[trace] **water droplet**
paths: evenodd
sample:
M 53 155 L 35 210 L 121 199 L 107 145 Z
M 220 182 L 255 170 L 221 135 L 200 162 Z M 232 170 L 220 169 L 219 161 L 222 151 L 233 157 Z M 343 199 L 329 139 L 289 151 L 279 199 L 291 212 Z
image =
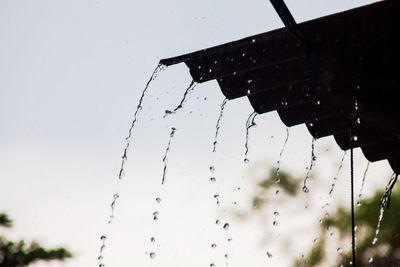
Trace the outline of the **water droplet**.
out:
M 227 241 L 230 242 L 232 241 L 232 238 L 228 238 Z
M 225 223 L 223 227 L 224 230 L 228 230 L 229 228 L 229 223 Z
M 273 222 L 273 226 L 277 226 L 278 224 L 278 223 L 275 219 Z
M 254 80 L 250 79 L 248 80 L 247 81 L 248 85 L 249 84 L 253 82 L 253 81 Z
M 276 190 L 275 193 L 277 196 L 279 194 L 279 190 Z
M 317 243 L 318 239 L 319 238 L 315 238 L 313 241 L 313 243 Z
M 373 258 L 371 256 L 368 260 L 369 263 L 372 263 L 373 262 Z
M 320 218 L 319 223 L 322 224 L 323 220 L 321 219 Z
M 216 264 L 212 263 L 211 262 L 210 267 L 215 267 L 215 265 Z
M 358 137 L 359 136 L 355 135 L 352 137 L 353 141 L 358 141 Z
M 216 248 L 217 246 L 214 242 L 211 246 L 211 248 Z
M 316 103 L 316 104 L 318 107 L 321 103 L 319 99 Z
M 252 42 L 253 43 L 257 42 L 256 41 L 253 37 Z
M 354 226 L 354 231 L 357 231 L 357 225 Z
M 309 190 L 307 186 L 303 186 L 302 189 L 303 192 L 305 193 L 309 193 Z
M 151 237 L 150 240 L 150 242 L 154 243 L 155 242 L 155 238 L 153 237 Z
M 151 259 L 154 259 L 156 257 L 156 253 L 154 252 L 150 252 L 149 256 L 150 256 Z
M 279 216 L 279 212 L 277 211 L 275 211 L 274 214 L 274 216 Z
M 348 262 L 350 263 L 348 264 L 353 265 L 353 262 L 351 261 Z
M 159 203 L 163 200 L 161 198 L 157 197 L 156 200 L 157 203 Z
M 270 258 L 273 256 L 270 252 L 269 252 L 267 251 L 266 253 L 269 259 Z
M 210 166 L 209 168 L 212 174 L 215 170 L 214 166 Z
M 218 225 L 220 222 L 220 220 L 218 218 L 215 223 L 216 224 Z
M 357 206 L 361 206 L 361 202 L 359 201 L 357 201 Z
M 212 182 L 216 182 L 216 178 L 215 177 L 211 177 L 210 180 Z
M 342 253 L 342 249 L 340 248 L 338 248 L 337 251 L 340 255 Z
M 106 241 L 106 236 L 104 235 L 103 234 L 100 238 L 100 240 L 104 241 L 105 239 Z
M 242 53 L 242 57 L 245 57 L 247 55 L 244 53 Z
M 247 95 L 250 95 L 251 94 L 251 90 L 249 88 L 247 91 Z
M 378 239 L 379 238 L 375 237 L 372 242 L 372 245 L 375 245 L 377 243 Z
M 245 162 L 246 164 L 250 162 L 249 161 L 246 157 L 244 160 L 244 164 Z
M 209 72 L 210 73 L 212 73 L 212 69 L 210 67 Z
M 228 255 L 228 254 L 225 254 L 224 256 L 227 260 L 229 256 Z
M 358 126 L 359 125 L 361 124 L 361 119 L 358 117 L 355 122 Z
M 275 183 L 280 183 L 281 180 L 278 178 L 276 178 L 275 181 Z

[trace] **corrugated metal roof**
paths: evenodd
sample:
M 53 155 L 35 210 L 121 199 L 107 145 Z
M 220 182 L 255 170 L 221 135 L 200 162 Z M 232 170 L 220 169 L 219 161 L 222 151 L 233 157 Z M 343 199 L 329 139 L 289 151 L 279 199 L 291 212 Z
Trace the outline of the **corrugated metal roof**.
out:
M 388 0 L 298 24 L 298 28 L 307 42 L 307 45 L 286 28 L 279 29 L 177 57 L 161 60 L 160 64 L 169 65 L 183 62 L 187 65 L 194 80 L 200 83 L 216 79 L 225 97 L 229 99 L 247 96 L 256 113 L 263 113 L 276 110 L 284 123 L 289 127 L 304 123 L 313 137 L 317 138 L 333 135 L 338 145 L 344 150 L 350 149 L 350 127 L 354 136 L 353 147 L 361 147 L 366 158 L 371 161 L 387 159 L 395 172 L 400 173 L 400 146 L 399 103 L 396 92 L 400 84 L 400 36 L 399 32 L 400 20 L 400 1 Z

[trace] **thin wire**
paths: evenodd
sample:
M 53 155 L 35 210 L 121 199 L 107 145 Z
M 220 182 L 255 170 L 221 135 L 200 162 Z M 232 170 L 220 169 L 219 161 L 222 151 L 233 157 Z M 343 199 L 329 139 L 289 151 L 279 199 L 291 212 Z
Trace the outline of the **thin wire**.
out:
M 350 155 L 351 175 L 351 210 L 352 230 L 352 256 L 353 266 L 355 267 L 356 265 L 356 261 L 355 238 L 355 225 L 354 206 L 354 180 L 353 155 L 353 145 L 352 140 L 353 142 L 352 132 L 350 128 Z

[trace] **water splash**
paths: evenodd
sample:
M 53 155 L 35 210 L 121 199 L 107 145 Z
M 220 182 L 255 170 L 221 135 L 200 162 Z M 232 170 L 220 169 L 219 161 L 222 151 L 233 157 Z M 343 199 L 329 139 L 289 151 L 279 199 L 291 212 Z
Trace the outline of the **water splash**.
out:
M 135 112 L 134 113 L 132 122 L 128 132 L 128 136 L 125 138 L 126 142 L 126 145 L 122 156 L 122 160 L 120 169 L 119 174 L 119 180 L 120 178 L 121 180 L 124 175 L 124 167 L 127 160 L 127 154 L 130 146 L 130 142 L 133 134 L 133 129 L 138 119 L 138 115 L 139 113 L 142 109 L 142 104 L 145 96 L 147 92 L 149 86 L 152 81 L 156 79 L 157 75 L 163 70 L 166 69 L 166 65 L 159 64 L 155 69 L 152 74 L 145 87 L 140 98 Z
M 164 166 L 162 179 L 162 183 L 161 184 L 163 185 L 165 181 L 167 169 L 168 158 L 167 158 L 169 150 L 170 150 L 170 146 L 172 138 L 173 138 L 176 131 L 176 128 L 172 127 L 171 130 L 169 141 L 165 152 L 163 160 Z
M 183 106 L 186 101 L 187 96 L 193 91 L 197 84 L 193 79 L 190 84 L 184 93 L 183 97 L 181 101 L 177 107 L 171 111 L 172 110 L 165 110 L 164 118 L 165 118 L 169 115 L 174 114 L 179 110 L 183 108 Z
M 380 229 L 382 218 L 383 220 L 384 209 L 382 206 L 380 209 L 380 213 L 377 226 L 375 233 L 375 235 L 372 241 L 372 245 L 375 245 L 376 244 L 378 240 L 378 236 Z
M 220 112 L 216 125 L 216 129 L 215 136 L 213 144 L 213 152 L 217 151 L 216 150 L 218 134 L 219 134 L 221 120 L 223 116 L 223 112 L 226 104 L 229 100 L 226 98 L 225 98 L 222 103 L 220 110 Z
M 329 192 L 329 196 L 331 195 L 333 191 L 335 186 L 338 179 L 339 174 L 343 166 L 344 160 L 347 153 L 347 151 L 344 151 L 344 153 L 341 160 L 338 170 L 334 178 L 332 179 L 334 180 L 331 186 L 331 188 Z
M 103 254 L 105 247 L 106 236 L 104 235 L 103 234 L 100 238 L 100 239 L 102 243 L 101 247 L 100 248 L 98 259 L 98 260 L 102 260 L 103 258 Z
M 255 112 L 251 113 L 246 122 L 246 133 L 245 150 L 245 155 L 244 162 L 246 163 L 250 162 L 249 161 L 247 157 L 248 152 L 249 148 L 248 146 L 249 132 L 250 128 L 255 127 L 256 127 L 256 123 L 254 122 L 255 118 L 258 114 L 258 113 L 254 111 Z
M 277 161 L 276 178 L 276 182 L 280 182 L 279 176 L 280 174 L 280 165 L 283 153 L 286 145 L 288 141 L 289 135 L 289 129 L 290 128 L 286 127 L 286 138 L 283 145 L 279 155 L 279 160 Z
M 388 210 L 389 208 L 390 203 L 390 199 L 392 192 L 392 190 L 396 182 L 397 182 L 398 174 L 394 173 L 393 174 L 387 186 L 386 187 L 385 193 L 383 197 L 381 199 L 380 203 L 380 207 L 383 208 L 384 208 L 386 205 Z
M 370 162 L 368 161 L 366 168 L 364 172 L 361 186 L 359 195 L 358 196 L 360 199 L 362 196 L 362 194 L 364 186 L 367 173 L 367 172 L 369 168 Z
M 306 176 L 304 180 L 304 181 L 302 189 L 304 193 L 309 193 L 309 190 L 306 184 L 309 179 L 310 175 L 310 173 L 314 165 L 315 165 L 316 157 L 314 153 L 314 148 L 315 140 L 317 139 L 313 138 L 312 140 L 311 151 L 311 159 L 310 166 L 308 168 Z
M 111 204 L 111 213 L 108 223 L 110 224 L 112 221 L 114 217 L 114 214 L 116 202 L 119 197 L 119 195 L 120 194 L 116 193 L 113 196 L 113 200 Z

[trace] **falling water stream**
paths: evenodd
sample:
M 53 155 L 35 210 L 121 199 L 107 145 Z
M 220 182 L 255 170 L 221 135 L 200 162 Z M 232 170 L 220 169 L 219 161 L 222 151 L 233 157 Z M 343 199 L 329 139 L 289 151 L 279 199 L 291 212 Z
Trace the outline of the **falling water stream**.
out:
M 171 114 L 175 114 L 178 110 L 182 109 L 184 104 L 186 101 L 188 95 L 193 91 L 197 84 L 193 79 L 190 84 L 184 93 L 183 97 L 181 101 L 176 108 L 171 111 L 172 110 L 165 110 L 164 118 Z
M 289 138 L 289 129 L 290 128 L 286 127 L 286 137 L 283 145 L 279 155 L 279 158 L 277 162 L 276 174 L 276 178 L 275 182 L 278 183 L 280 182 L 279 176 L 280 174 L 280 166 L 282 157 L 284 150 Z
M 223 101 L 220 110 L 220 112 L 216 125 L 215 129 L 216 128 L 214 140 L 213 145 L 213 152 L 216 152 L 217 142 L 219 141 L 217 141 L 220 128 L 221 118 L 222 120 L 224 110 L 226 103 L 229 101 L 226 97 Z
M 364 172 L 361 185 L 360 192 L 358 196 L 360 199 L 362 196 L 364 186 L 367 173 L 369 168 L 370 162 L 368 161 L 366 168 Z
M 162 181 L 161 184 L 163 185 L 165 181 L 167 171 L 168 163 L 168 153 L 170 150 L 171 141 L 174 136 L 175 132 L 176 132 L 176 128 L 172 127 L 171 130 L 169 139 L 168 143 L 163 159 L 164 166 L 163 171 Z
M 309 188 L 307 186 L 307 182 L 309 179 L 311 171 L 314 165 L 315 165 L 316 157 L 314 153 L 315 138 L 312 139 L 311 150 L 311 159 L 310 164 L 307 171 L 306 177 L 305 177 L 302 189 L 304 193 L 309 193 Z
M 331 195 L 333 191 L 335 186 L 338 179 L 338 177 L 343 166 L 344 160 L 347 153 L 347 151 L 344 151 L 344 153 L 341 160 L 338 170 L 334 178 L 333 177 L 333 182 L 331 186 L 331 188 L 329 192 L 329 196 Z
M 249 162 L 249 160 L 247 156 L 248 154 L 249 148 L 248 144 L 249 136 L 249 132 L 250 128 L 255 127 L 256 127 L 256 123 L 254 122 L 255 118 L 258 114 L 258 113 L 254 111 L 255 112 L 251 113 L 246 122 L 246 133 L 245 150 L 245 155 L 244 162 L 247 163 Z

